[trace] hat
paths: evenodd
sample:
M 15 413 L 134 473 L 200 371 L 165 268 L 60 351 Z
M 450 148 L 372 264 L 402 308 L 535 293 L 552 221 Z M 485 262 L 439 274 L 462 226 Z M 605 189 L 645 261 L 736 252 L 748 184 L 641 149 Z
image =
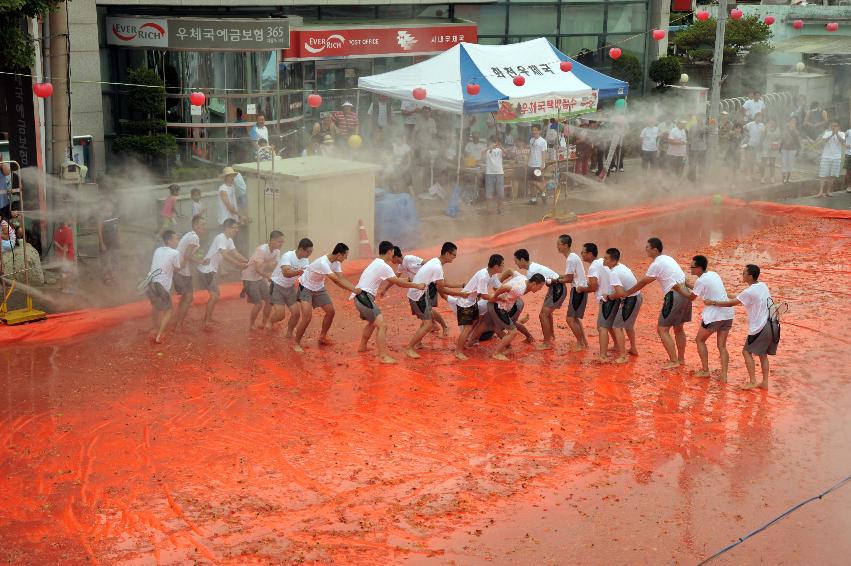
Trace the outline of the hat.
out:
M 231 175 L 236 175 L 237 172 L 231 167 L 227 166 L 228 167 L 224 167 L 220 176 L 221 177 L 225 177 Z
M 342 107 L 347 107 L 345 106 L 351 107 L 354 105 L 351 102 L 347 101 L 342 104 Z
M 322 142 L 324 144 L 329 144 L 329 145 L 334 143 L 334 141 L 331 135 L 326 133 L 323 137 Z

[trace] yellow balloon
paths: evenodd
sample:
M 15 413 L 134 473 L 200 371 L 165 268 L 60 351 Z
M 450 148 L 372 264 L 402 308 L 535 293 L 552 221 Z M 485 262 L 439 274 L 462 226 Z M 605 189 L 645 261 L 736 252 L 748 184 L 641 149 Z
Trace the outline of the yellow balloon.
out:
M 357 149 L 362 146 L 363 140 L 359 135 L 355 134 L 348 138 L 348 144 L 351 149 Z

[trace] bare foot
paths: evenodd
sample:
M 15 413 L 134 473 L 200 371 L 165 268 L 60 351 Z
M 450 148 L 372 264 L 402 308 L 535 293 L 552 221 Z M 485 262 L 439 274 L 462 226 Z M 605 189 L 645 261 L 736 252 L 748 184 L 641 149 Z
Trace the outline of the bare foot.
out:
M 463 361 L 468 359 L 468 357 L 463 353 L 464 352 L 458 351 L 455 353 L 455 357 L 459 360 Z
M 320 337 L 318 340 L 318 344 L 321 345 L 326 346 L 331 345 L 334 343 L 329 338 L 325 337 Z
M 577 344 L 573 346 L 573 351 L 577 352 L 586 350 L 588 346 L 587 343 L 577 343 Z
M 680 365 L 679 361 L 670 361 L 663 364 L 661 369 L 664 370 L 670 370 L 678 368 Z
M 509 358 L 504 355 L 505 354 L 500 353 L 492 354 L 492 358 L 497 360 L 504 361 L 509 361 Z
M 712 377 L 713 377 L 724 383 L 728 382 L 727 381 L 727 377 L 726 373 L 721 373 L 723 372 L 719 369 L 717 370 L 713 370 L 712 373 Z
M 303 353 L 305 352 L 301 345 L 297 343 L 293 347 L 293 351 L 297 353 Z
M 615 364 L 626 364 L 629 360 L 630 359 L 626 356 L 617 357 L 614 361 Z
M 537 345 L 536 346 L 536 350 L 551 350 L 554 348 L 553 347 L 552 343 L 548 342 L 544 342 Z
M 638 356 L 639 354 L 638 350 L 634 348 L 628 351 L 628 354 L 632 356 Z
M 740 389 L 744 390 L 748 390 L 753 389 L 759 387 L 759 386 L 760 385 L 755 382 L 748 382 L 742 385 L 741 384 Z
M 418 359 L 422 357 L 413 349 L 409 348 L 408 348 L 405 351 L 405 352 L 407 356 L 413 359 Z
M 767 390 L 768 388 L 768 383 L 767 381 L 763 381 L 759 384 L 759 388 L 761 388 Z
M 369 351 L 369 347 L 366 345 L 360 345 L 357 351 L 360 353 L 366 352 Z
M 607 363 L 611 363 L 612 362 L 612 358 L 610 356 L 606 355 L 607 356 L 601 356 L 596 359 L 595 362 L 601 364 Z
M 157 335 L 153 340 L 155 344 L 162 344 L 164 340 L 164 336 L 160 335 Z
M 396 364 L 397 360 L 387 355 L 384 355 L 379 358 L 380 362 L 384 364 Z
M 700 369 L 702 370 L 694 370 L 690 373 L 696 377 L 701 377 L 705 378 L 710 376 L 710 372 L 705 370 Z

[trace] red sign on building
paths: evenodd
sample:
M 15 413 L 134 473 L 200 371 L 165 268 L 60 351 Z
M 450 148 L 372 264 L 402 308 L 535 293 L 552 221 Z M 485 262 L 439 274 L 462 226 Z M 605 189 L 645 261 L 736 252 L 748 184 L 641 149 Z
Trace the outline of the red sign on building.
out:
M 283 59 L 309 59 L 427 54 L 444 51 L 461 42 L 477 43 L 477 27 L 473 24 L 448 24 L 440 26 L 424 26 L 362 27 L 343 29 L 319 29 L 307 28 L 291 30 L 290 48 L 283 50 Z

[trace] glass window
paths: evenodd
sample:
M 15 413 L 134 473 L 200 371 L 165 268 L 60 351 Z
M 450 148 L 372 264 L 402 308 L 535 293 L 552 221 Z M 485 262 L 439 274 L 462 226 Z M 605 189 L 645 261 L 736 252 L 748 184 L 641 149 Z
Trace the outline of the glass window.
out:
M 374 19 L 376 14 L 375 6 L 320 6 L 320 19 Z
M 513 34 L 534 35 L 538 36 L 548 34 L 555 34 L 557 30 L 557 6 L 509 6 L 509 33 Z
M 428 6 L 415 8 L 415 17 L 420 18 L 448 18 L 450 12 L 448 4 L 437 4 Z
M 561 6 L 561 20 L 559 33 L 566 34 L 580 34 L 599 33 L 604 31 L 603 27 L 605 6 L 602 3 L 598 5 L 576 6 Z
M 378 6 L 378 19 L 404 19 L 413 17 L 413 6 L 407 5 L 390 5 L 386 6 Z
M 503 45 L 503 37 L 478 37 L 478 43 L 484 45 Z
M 559 48 L 562 52 L 571 57 L 576 58 L 579 53 L 584 49 L 595 51 L 598 49 L 598 36 L 594 35 L 587 36 L 573 36 L 561 37 L 559 40 Z
M 455 5 L 455 16 L 460 19 L 475 21 L 478 25 L 478 33 L 484 35 L 503 35 L 505 32 L 505 18 L 506 10 L 505 6 L 495 5 Z
M 642 4 L 627 4 L 623 5 L 612 5 L 608 7 L 607 28 L 608 32 L 639 32 L 645 30 L 646 10 L 646 6 Z

